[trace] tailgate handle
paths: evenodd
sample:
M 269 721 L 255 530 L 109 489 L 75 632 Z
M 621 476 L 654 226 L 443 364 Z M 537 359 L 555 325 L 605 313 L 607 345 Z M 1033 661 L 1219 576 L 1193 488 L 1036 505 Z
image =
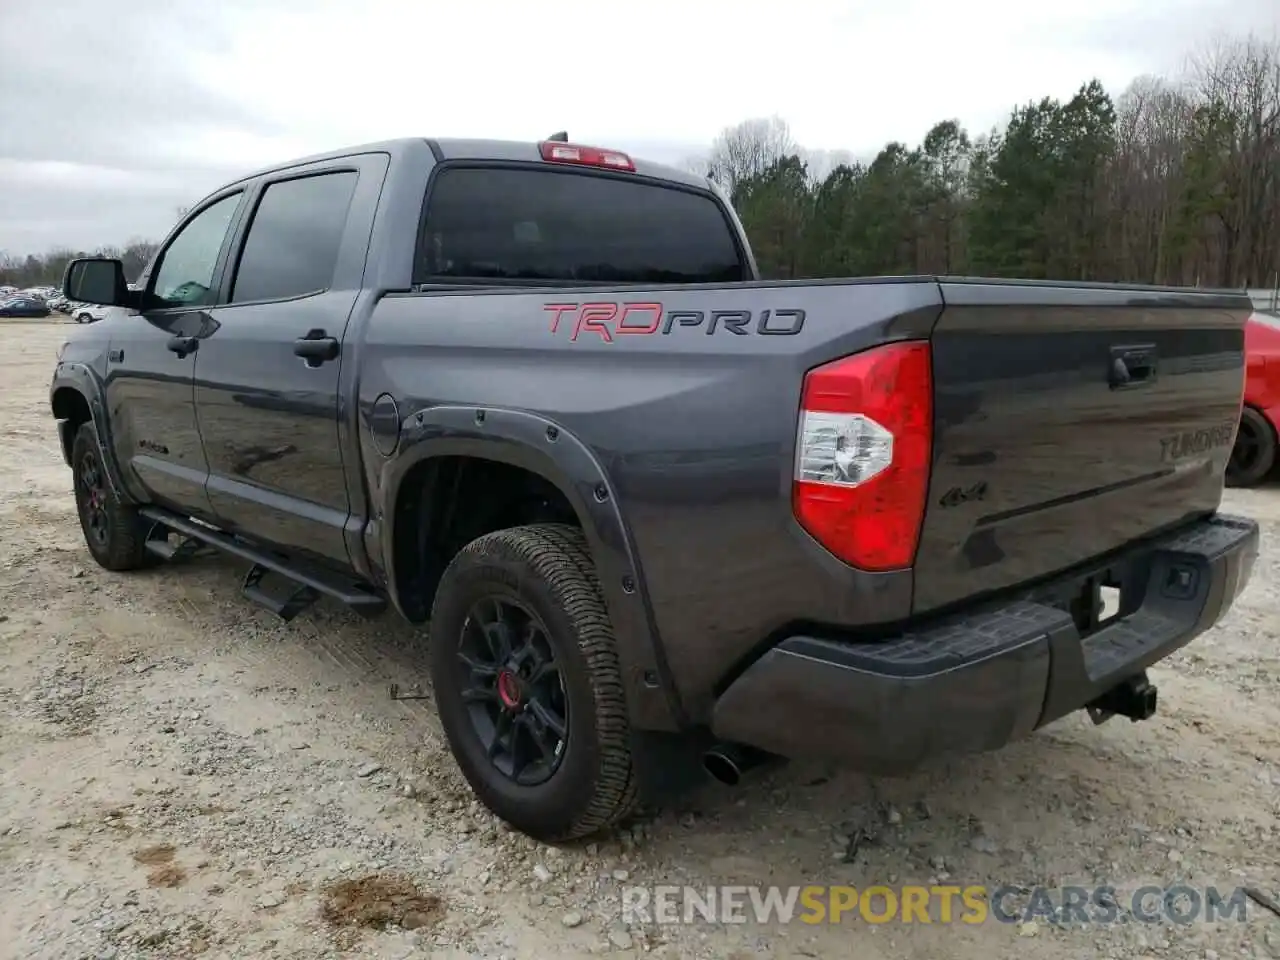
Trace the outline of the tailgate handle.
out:
M 1142 345 L 1140 346 L 1117 346 L 1111 348 L 1111 360 L 1109 376 L 1109 383 L 1112 390 L 1139 387 L 1152 383 L 1156 378 L 1156 350 L 1154 345 Z

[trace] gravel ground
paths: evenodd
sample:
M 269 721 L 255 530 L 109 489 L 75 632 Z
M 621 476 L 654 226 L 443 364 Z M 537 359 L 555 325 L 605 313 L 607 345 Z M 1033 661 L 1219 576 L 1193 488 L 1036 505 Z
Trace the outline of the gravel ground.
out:
M 0 769 L 0 956 L 17 958 L 352 957 L 573 957 L 577 956 L 917 958 L 1280 958 L 1280 919 L 1251 903 L 1246 922 L 980 925 L 622 924 L 618 898 L 627 884 L 1108 884 L 1124 890 L 1149 882 L 1229 889 L 1246 883 L 1280 896 L 1280 593 L 1280 489 L 1228 493 L 1226 507 L 1261 520 L 1266 544 L 1251 586 L 1224 624 L 1154 671 L 1163 710 L 1148 724 L 1114 721 L 1096 729 L 1077 714 L 1008 749 L 887 782 L 805 763 L 758 776 L 735 790 L 713 786 L 598 842 L 554 849 L 512 834 L 476 805 L 447 751 L 430 701 L 390 702 L 386 684 L 420 676 L 424 635 L 390 617 L 370 623 L 323 604 L 286 626 L 239 598 L 238 564 L 219 558 L 133 575 L 110 575 L 92 563 L 82 542 L 47 403 L 47 384 L 65 323 L 0 323 Z

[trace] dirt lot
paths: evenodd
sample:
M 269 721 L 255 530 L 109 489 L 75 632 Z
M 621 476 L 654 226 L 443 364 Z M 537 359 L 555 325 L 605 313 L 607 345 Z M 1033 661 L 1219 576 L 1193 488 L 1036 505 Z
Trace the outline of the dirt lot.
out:
M 415 677 L 425 637 L 393 619 L 367 624 L 332 606 L 320 606 L 287 627 L 240 599 L 238 565 L 218 559 L 136 575 L 111 575 L 94 566 L 84 548 L 46 399 L 54 352 L 69 324 L 0 324 L 0 820 L 0 956 L 18 958 L 361 957 L 567 957 L 605 954 L 680 957 L 982 958 L 1280 958 L 1280 919 L 1252 904 L 1244 923 L 899 925 L 622 925 L 619 891 L 636 883 L 1111 885 L 1126 891 L 1144 883 L 1257 887 L 1280 895 L 1280 569 L 1280 488 L 1228 495 L 1227 508 L 1260 518 L 1267 544 L 1252 585 L 1226 623 L 1155 672 L 1164 710 L 1148 724 L 1115 721 L 1096 729 L 1079 714 L 1000 754 L 967 759 L 905 780 L 879 781 L 813 765 L 792 765 L 733 791 L 715 786 L 598 843 L 551 850 L 511 834 L 475 805 L 445 747 L 429 701 L 391 702 L 386 683 Z

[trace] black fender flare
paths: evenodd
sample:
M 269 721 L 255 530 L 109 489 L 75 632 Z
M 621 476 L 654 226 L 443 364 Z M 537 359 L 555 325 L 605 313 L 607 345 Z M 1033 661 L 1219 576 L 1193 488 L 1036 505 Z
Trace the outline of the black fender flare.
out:
M 606 471 L 589 447 L 563 427 L 539 415 L 523 411 L 450 405 L 427 408 L 402 420 L 396 452 L 384 462 L 380 471 L 376 518 L 383 533 L 376 547 L 392 601 L 401 610 L 395 573 L 395 511 L 402 483 L 413 468 L 429 458 L 444 456 L 471 456 L 519 467 L 539 475 L 559 489 L 575 511 L 591 549 L 617 640 L 631 722 L 637 730 L 679 730 L 683 723 L 678 697 L 663 655 L 634 544 Z
M 78 393 L 86 403 L 96 432 L 100 454 L 111 489 L 124 502 L 135 504 L 142 502 L 125 481 L 117 460 L 106 402 L 104 385 L 94 370 L 87 364 L 74 361 L 59 361 L 50 388 L 50 406 L 59 391 L 69 389 Z M 74 439 L 69 430 L 70 421 L 58 419 L 60 444 L 69 466 L 71 445 Z

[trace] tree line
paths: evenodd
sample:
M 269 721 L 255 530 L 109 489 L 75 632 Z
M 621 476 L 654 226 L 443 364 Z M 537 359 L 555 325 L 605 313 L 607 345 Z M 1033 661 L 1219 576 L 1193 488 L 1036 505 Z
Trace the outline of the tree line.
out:
M 131 282 L 137 278 L 158 248 L 158 243 L 142 240 L 133 240 L 123 247 L 106 246 L 90 251 L 59 248 L 41 255 L 29 254 L 24 257 L 0 253 L 0 285 L 9 285 L 21 288 L 44 286 L 60 287 L 67 264 L 73 259 L 92 256 L 101 256 L 121 259 L 125 267 L 126 276 Z
M 720 133 L 708 155 L 690 164 L 725 187 L 744 224 L 764 276 L 778 279 L 911 274 L 970 275 L 1232 287 L 1273 287 L 1280 283 L 1280 44 L 1253 36 L 1220 42 L 1192 59 L 1177 78 L 1142 77 L 1114 98 L 1096 79 L 1085 83 L 1068 101 L 1046 98 L 1014 108 L 1003 128 L 974 135 L 954 118 L 936 123 L 916 146 L 893 141 L 868 160 L 806 151 L 795 143 L 784 120 L 776 117 L 747 120 Z M 42 256 L 0 257 L 0 282 L 21 286 L 59 283 L 68 260 L 86 253 L 58 249 Z M 132 280 L 152 255 L 156 244 L 137 240 L 122 248 L 103 248 L 92 253 L 121 257 Z
M 751 119 L 721 133 L 707 157 L 691 163 L 728 190 L 766 276 L 779 279 L 904 274 L 980 275 L 1040 279 L 1113 281 L 1229 287 L 1274 287 L 1280 267 L 1280 44 L 1251 37 L 1220 42 L 1194 58 L 1180 78 L 1140 77 L 1116 98 L 1093 79 L 1064 102 L 1050 97 L 1014 108 L 1002 129 L 974 135 L 955 120 L 941 120 L 915 145 L 891 142 L 868 162 L 810 154 L 794 142 L 783 119 Z

